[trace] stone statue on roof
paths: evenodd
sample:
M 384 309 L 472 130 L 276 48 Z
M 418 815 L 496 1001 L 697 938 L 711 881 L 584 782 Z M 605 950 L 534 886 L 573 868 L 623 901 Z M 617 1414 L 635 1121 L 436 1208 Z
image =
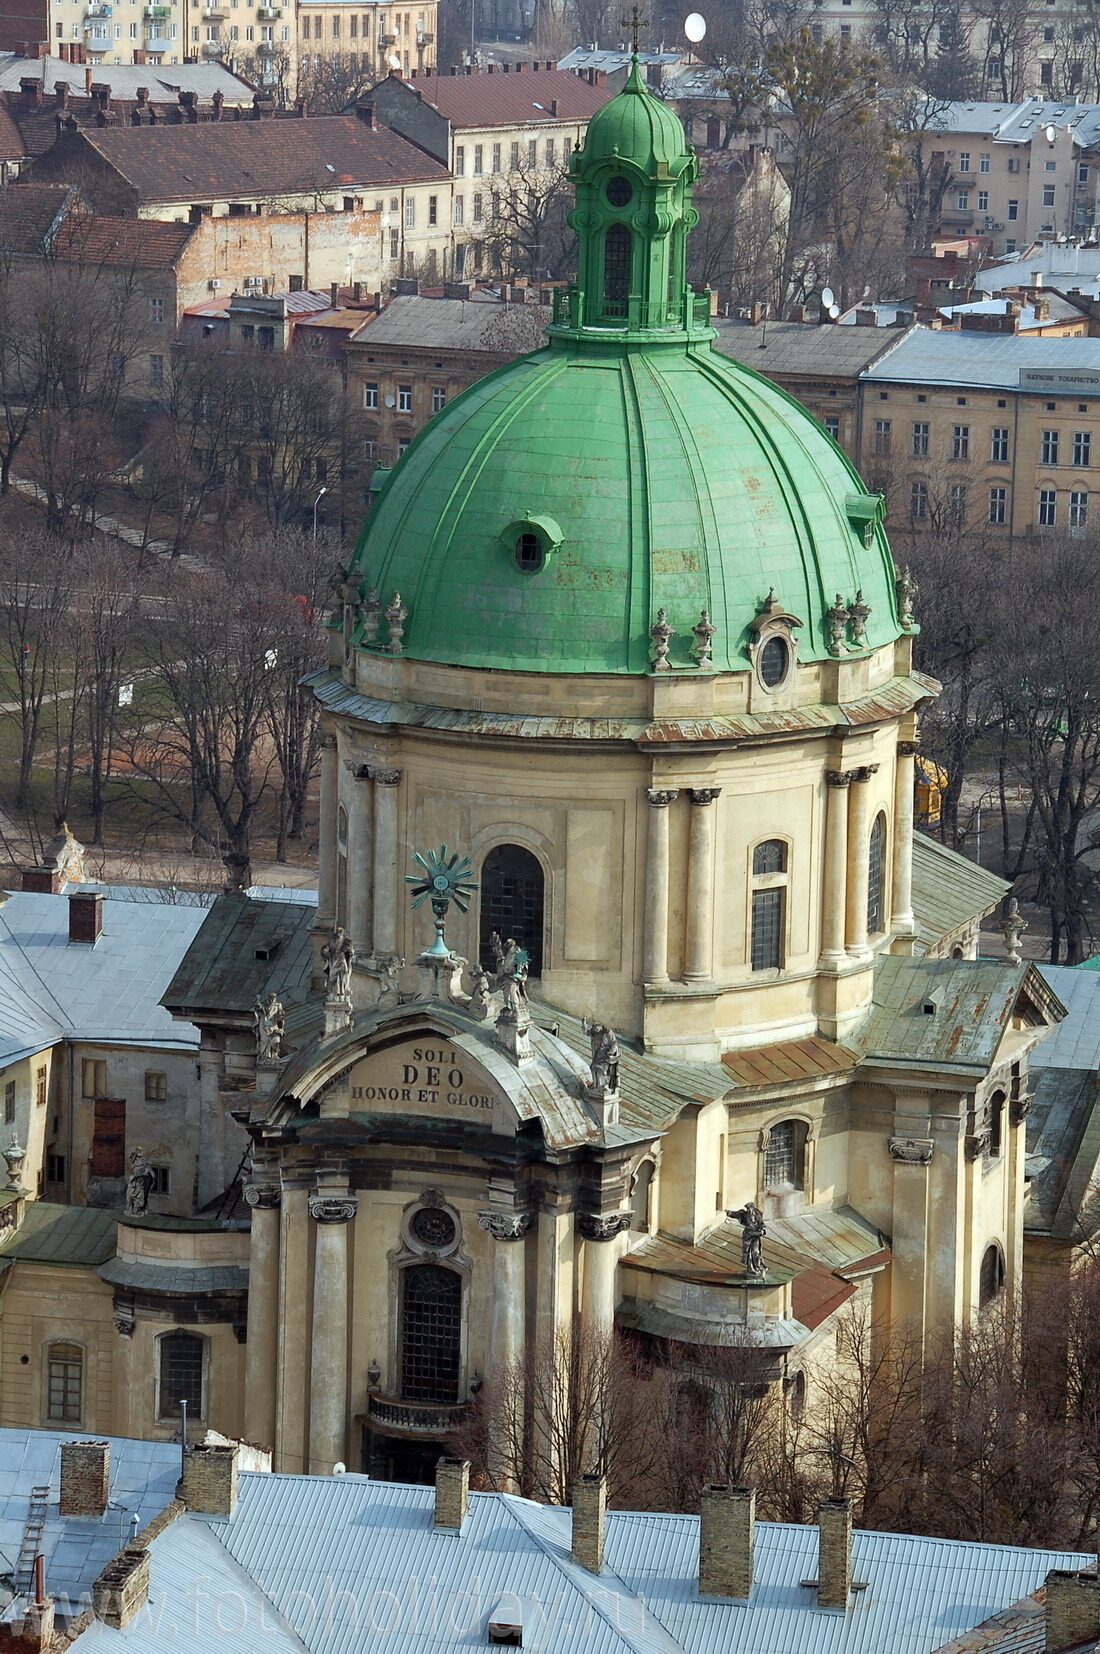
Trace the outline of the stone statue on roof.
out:
M 277 1063 L 282 1058 L 282 1042 L 284 1031 L 284 1007 L 272 990 L 265 999 L 261 996 L 257 997 L 253 1010 L 257 1063 Z
M 620 1046 L 614 1031 L 607 1025 L 582 1018 L 582 1028 L 589 1037 L 591 1046 L 590 1066 L 593 1089 L 604 1095 L 617 1094 L 619 1086 Z
M 341 925 L 336 924 L 321 951 L 326 983 L 326 999 L 343 1001 L 350 999 L 351 978 L 354 949 L 350 939 Z
M 156 1180 L 156 1174 L 147 1159 L 142 1148 L 136 1147 L 129 1156 L 129 1174 L 127 1180 L 125 1210 L 130 1215 L 143 1215 L 147 1212 L 149 1198 Z
M 750 1200 L 743 1208 L 727 1211 L 727 1216 L 742 1224 L 742 1266 L 749 1277 L 763 1277 L 765 1273 L 762 1256 L 762 1240 L 767 1233 L 762 1211 Z
M 503 995 L 502 1015 L 513 1020 L 527 1009 L 526 983 L 529 966 L 529 954 L 511 937 L 502 944 L 498 933 L 492 932 L 490 942 L 496 965 L 495 980 Z

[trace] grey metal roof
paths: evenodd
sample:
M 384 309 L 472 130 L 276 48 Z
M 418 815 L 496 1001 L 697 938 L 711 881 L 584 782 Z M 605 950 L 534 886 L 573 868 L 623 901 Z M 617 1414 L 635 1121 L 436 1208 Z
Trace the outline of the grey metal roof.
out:
M 490 299 L 466 300 L 410 295 L 396 295 L 377 318 L 366 323 L 353 336 L 353 342 L 369 352 L 372 346 L 417 346 L 434 349 L 458 349 L 505 355 L 520 354 L 536 350 L 546 342 L 545 331 L 551 317 L 551 306 L 535 304 L 504 304 Z
M 1072 100 L 1044 100 L 1036 97 L 1013 103 L 961 101 L 929 107 L 927 131 L 980 135 L 994 142 L 1028 143 L 1049 124 L 1060 130 L 1068 128 L 1079 146 L 1087 148 L 1095 144 L 1100 136 L 1100 105 L 1075 104 Z
M 107 1261 L 115 1252 L 117 1213 L 108 1209 L 70 1206 L 42 1201 L 29 1201 L 25 1207 L 23 1221 L 0 1245 L 0 1259 L 95 1267 Z
M 1064 1238 L 1094 1232 L 1100 1222 L 1096 1194 L 1096 1175 L 1100 1157 L 1100 1114 L 1096 1074 L 1090 1071 L 1043 1067 L 1037 1072 L 1032 1106 L 1027 1118 L 1027 1195 L 1024 1218 L 1026 1231 L 1060 1235 Z
M 80 1433 L 1 1428 L 0 1433 L 0 1572 L 9 1573 L 19 1552 L 33 1485 L 49 1485 L 50 1501 L 41 1545 L 49 1590 L 63 1609 L 72 1603 L 75 1612 L 90 1604 L 91 1586 L 98 1574 L 128 1539 L 133 1511 L 142 1528 L 172 1500 L 180 1469 L 180 1448 L 172 1443 L 98 1437 L 110 1441 L 109 1508 L 101 1518 L 62 1518 L 58 1510 L 61 1442 L 81 1438 Z
M 177 1262 L 161 1264 L 112 1257 L 97 1270 L 99 1277 L 109 1284 L 133 1290 L 159 1292 L 169 1296 L 247 1292 L 249 1276 L 248 1268 L 230 1265 L 216 1266 L 191 1266 Z
M 1012 887 L 1010 883 L 927 835 L 915 831 L 913 838 L 912 887 L 913 912 L 917 923 L 917 950 L 922 953 L 991 912 Z
M 628 46 L 616 49 L 577 47 L 557 62 L 558 69 L 575 71 L 591 68 L 597 71 L 610 74 L 627 69 L 630 65 L 632 54 Z M 656 64 L 670 66 L 681 62 L 682 54 L 674 51 L 664 52 L 653 52 L 639 51 L 636 56 L 642 65 Z
M 715 349 L 762 374 L 857 375 L 885 351 L 897 344 L 907 331 L 784 322 L 768 322 L 766 326 L 718 319 L 714 322 L 717 330 Z
M 110 887 L 103 887 L 103 933 L 94 945 L 68 942 L 68 896 L 16 891 L 0 909 L 0 1062 L 65 1038 L 103 1043 L 188 1049 L 198 1045 L 198 1031 L 173 1021 L 159 1001 L 175 968 L 203 922 L 204 910 L 167 901 L 111 900 Z
M 975 278 L 975 285 L 986 293 L 998 293 L 1009 287 L 1032 286 L 1038 275 L 1045 285 L 1067 292 L 1078 290 L 1093 297 L 1100 297 L 1100 246 L 1083 246 L 1045 242 L 1022 254 L 992 264 L 979 271 Z
M 1051 394 L 1040 375 L 1035 383 L 1021 382 L 1021 373 L 1033 374 L 1038 370 L 1058 376 L 1082 374 L 1081 383 L 1066 388 L 1083 396 L 1100 394 L 1100 339 L 1043 337 L 934 330 L 917 325 L 905 332 L 880 358 L 865 369 L 860 378 L 869 383 L 895 382 L 1014 390 L 1039 395 Z
M 1033 966 L 1022 968 L 998 961 L 932 960 L 887 956 L 876 961 L 872 1009 L 856 1035 L 848 1040 L 862 1049 L 866 1061 L 878 1061 L 901 1067 L 944 1068 L 979 1077 L 993 1061 L 1003 1033 L 1022 993 L 1042 1004 L 1051 1003 L 1054 1018 L 1060 1008 Z
M 181 91 L 196 91 L 201 103 L 209 103 L 216 91 L 220 91 L 228 105 L 252 106 L 255 89 L 251 84 L 219 64 L 201 63 L 156 66 L 98 63 L 93 66 L 92 78 L 95 84 L 109 86 L 111 98 L 132 101 L 140 88 L 146 88 L 154 100 L 170 100 Z M 29 77 L 43 80 L 46 93 L 51 93 L 58 83 L 67 83 L 73 92 L 84 91 L 84 65 L 74 65 L 56 57 L 30 59 L 11 53 L 0 53 L 0 90 L 19 90 L 21 79 Z
M 178 1012 L 217 1010 L 241 1014 L 250 1012 L 259 993 L 273 991 L 280 995 L 300 990 L 309 975 L 311 963 L 310 930 L 316 916 L 314 905 L 297 900 L 257 901 L 242 893 L 220 895 L 195 928 L 189 947 L 169 981 L 162 983 L 160 1002 Z
M 1064 1020 L 1037 1047 L 1030 1059 L 1031 1069 L 1051 1068 L 1095 1071 L 1100 1069 L 1100 974 L 1066 966 L 1038 965 L 1037 969 L 1044 980 L 1057 996 L 1067 1012 Z
M 162 1654 L 173 1646 L 262 1654 L 303 1647 L 312 1654 L 366 1654 L 384 1646 L 420 1654 L 486 1645 L 486 1624 L 495 1609 L 521 1614 L 525 1622 L 524 1646 L 559 1654 L 805 1654 L 929 1654 L 935 1649 L 1036 1589 L 1051 1568 L 1080 1567 L 1092 1559 L 1070 1553 L 857 1531 L 853 1545 L 854 1574 L 868 1583 L 844 1613 L 817 1609 L 813 1590 L 801 1583 L 818 1572 L 815 1527 L 758 1522 L 755 1535 L 756 1578 L 749 1604 L 701 1600 L 697 1592 L 698 1520 L 694 1516 L 607 1512 L 606 1566 L 599 1577 L 587 1573 L 570 1559 L 570 1512 L 499 1494 L 472 1493 L 460 1536 L 433 1528 L 433 1490 L 348 1475 L 329 1478 L 243 1473 L 237 1508 L 230 1519 L 184 1515 L 151 1543 L 151 1608 L 114 1639 L 98 1626 L 75 1641 L 131 1654 Z M 266 1601 L 271 1631 L 262 1645 L 260 1616 Z M 204 1532 L 224 1549 L 223 1560 L 195 1534 Z M 183 1623 L 191 1634 L 180 1643 L 168 1629 Z

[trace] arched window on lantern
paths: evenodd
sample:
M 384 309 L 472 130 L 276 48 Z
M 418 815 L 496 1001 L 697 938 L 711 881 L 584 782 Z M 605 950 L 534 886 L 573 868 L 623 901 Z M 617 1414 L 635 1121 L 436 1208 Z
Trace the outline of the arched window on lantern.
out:
M 883 933 L 886 924 L 885 879 L 886 819 L 884 813 L 880 812 L 876 818 L 871 831 L 868 847 L 868 897 L 867 926 L 868 936 Z
M 625 224 L 615 223 L 607 229 L 604 240 L 602 314 L 605 318 L 625 320 L 627 316 L 632 274 L 633 242 L 631 231 Z

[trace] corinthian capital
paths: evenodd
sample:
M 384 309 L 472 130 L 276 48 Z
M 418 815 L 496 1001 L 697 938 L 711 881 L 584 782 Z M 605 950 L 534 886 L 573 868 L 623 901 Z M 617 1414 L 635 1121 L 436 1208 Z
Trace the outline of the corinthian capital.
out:
M 532 1222 L 532 1215 L 529 1211 L 511 1212 L 496 1209 L 483 1211 L 478 1214 L 479 1227 L 498 1241 L 513 1241 L 522 1239 L 530 1230 Z
M 619 1211 L 608 1215 L 601 1215 L 585 1212 L 578 1214 L 577 1226 L 581 1235 L 586 1241 L 601 1242 L 610 1241 L 629 1227 L 632 1220 L 632 1212 Z

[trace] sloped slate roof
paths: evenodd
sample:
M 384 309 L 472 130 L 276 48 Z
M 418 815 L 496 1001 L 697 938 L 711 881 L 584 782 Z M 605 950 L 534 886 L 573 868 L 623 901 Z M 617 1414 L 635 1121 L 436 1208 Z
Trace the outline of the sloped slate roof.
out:
M 17 254 L 39 254 L 46 250 L 53 231 L 75 198 L 76 192 L 67 184 L 18 185 L 0 190 L 0 250 Z M 0 143 L 3 137 L 3 118 L 0 114 Z M 5 158 L 0 151 L 0 160 Z
M 490 300 L 441 299 L 410 295 L 397 295 L 377 318 L 361 326 L 354 340 L 368 349 L 374 346 L 421 346 L 434 349 L 462 349 L 510 355 L 539 348 L 545 341 L 545 331 L 551 316 L 551 307 L 533 304 L 504 304 Z
M 298 990 L 308 981 L 311 962 L 309 934 L 317 912 L 312 904 L 299 901 L 257 901 L 242 893 L 219 896 L 205 916 L 162 996 L 161 1004 L 182 1016 L 193 1010 L 250 1013 L 259 993 L 273 991 L 280 995 Z
M 1033 966 L 1017 967 L 1001 961 L 933 960 L 887 956 L 876 962 L 871 1012 L 851 1041 L 862 1049 L 865 1061 L 914 1068 L 945 1068 L 976 1076 L 988 1070 L 1009 1020 L 1023 995 L 1047 1009 L 1055 1021 L 1062 1009 Z
M 96 84 L 109 87 L 111 98 L 135 99 L 139 89 L 145 87 L 153 99 L 168 93 L 174 103 L 180 91 L 194 91 L 202 103 L 210 102 L 215 91 L 221 91 L 227 105 L 251 105 L 255 90 L 251 83 L 217 63 L 201 63 L 174 65 L 125 64 L 103 63 L 94 64 L 93 79 Z M 41 80 L 46 93 L 51 94 L 59 83 L 67 84 L 74 94 L 82 91 L 85 83 L 85 68 L 52 56 L 34 59 L 2 51 L 0 55 L 0 88 L 18 92 L 21 79 L 32 77 Z
M 853 378 L 902 337 L 902 331 L 769 321 L 765 327 L 715 318 L 716 350 L 769 377 L 781 375 L 849 375 Z
M 59 228 L 52 245 L 53 255 L 60 260 L 96 266 L 119 266 L 127 268 L 173 268 L 195 231 L 195 225 L 125 217 L 82 213 L 69 216 Z
M 31 1200 L 26 1206 L 23 1222 L 0 1246 L 0 1258 L 69 1266 L 99 1267 L 115 1254 L 117 1213 L 107 1209 L 88 1207 L 76 1207 Z
M 465 74 L 410 74 L 402 84 L 450 121 L 455 128 L 512 127 L 533 122 L 557 120 L 586 121 L 609 100 L 613 92 L 606 84 L 592 87 L 584 77 L 562 69 L 536 69 L 524 67 L 519 71 Z M 557 115 L 551 115 L 551 100 L 557 100 Z
M 916 951 L 923 953 L 977 918 L 988 915 L 1011 889 L 1011 883 L 981 867 L 977 863 L 924 834 L 915 831 L 913 836 L 912 895 L 914 915 L 917 923 Z
M 384 128 L 372 129 L 354 117 L 331 116 L 297 120 L 226 121 L 178 126 L 94 130 L 81 133 L 79 139 L 131 184 L 140 202 L 196 202 L 331 190 L 344 186 L 447 181 L 448 169 L 393 131 Z

